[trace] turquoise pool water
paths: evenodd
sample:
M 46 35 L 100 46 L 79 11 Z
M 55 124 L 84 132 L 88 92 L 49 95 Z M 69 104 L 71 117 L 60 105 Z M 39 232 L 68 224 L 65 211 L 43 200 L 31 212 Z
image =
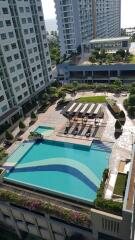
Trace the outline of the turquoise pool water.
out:
M 51 134 L 54 130 L 54 128 L 43 126 L 39 126 L 33 131 L 41 134 Z
M 7 160 L 6 167 L 9 171 L 5 177 L 6 180 L 13 181 L 16 183 L 36 188 L 56 194 L 64 195 L 64 197 L 67 197 L 89 202 L 93 202 L 96 197 L 96 194 L 101 182 L 102 176 L 104 169 L 108 167 L 108 162 L 111 151 L 111 148 L 107 147 L 107 146 L 100 142 L 93 142 L 91 147 L 66 143 L 57 142 L 48 140 L 43 141 L 43 142 L 30 145 L 26 152 L 25 149 L 28 143 L 23 143 L 17 151 Z M 23 155 L 20 160 L 18 157 L 19 151 L 23 152 L 22 148 L 25 151 Z M 16 164 L 12 165 L 13 161 L 16 157 Z

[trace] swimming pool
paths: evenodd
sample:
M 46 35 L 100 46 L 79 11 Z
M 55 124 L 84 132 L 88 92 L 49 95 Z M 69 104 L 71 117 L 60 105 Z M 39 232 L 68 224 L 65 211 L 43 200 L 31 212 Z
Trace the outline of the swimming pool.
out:
M 54 129 L 54 128 L 49 127 L 45 126 L 39 126 L 33 131 L 39 133 L 39 134 L 43 134 L 47 136 L 51 135 L 53 133 Z
M 100 142 L 93 142 L 91 146 L 86 146 L 48 140 L 45 140 L 44 142 L 31 144 L 26 142 L 21 145 L 9 158 L 6 163 L 6 169 L 9 171 L 4 178 L 9 181 L 26 186 L 34 188 L 57 195 L 61 195 L 68 198 L 89 203 L 93 202 L 95 200 L 97 191 L 100 185 L 101 180 L 104 169 L 108 167 L 108 162 L 111 151 L 111 148 L 107 146 Z M 18 157 L 20 150 L 21 154 L 24 150 L 23 156 Z M 29 147 L 26 145 L 29 144 Z

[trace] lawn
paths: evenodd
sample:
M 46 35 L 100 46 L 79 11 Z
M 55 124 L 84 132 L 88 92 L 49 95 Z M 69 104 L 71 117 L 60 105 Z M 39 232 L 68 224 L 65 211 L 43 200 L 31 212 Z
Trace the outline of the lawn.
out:
M 89 97 L 82 97 L 78 99 L 78 102 L 83 103 L 105 103 L 106 101 L 106 96 L 93 96 Z
M 118 173 L 118 174 L 114 190 L 114 194 L 123 196 L 125 192 L 126 185 L 127 181 L 127 175 L 126 174 Z
M 129 57 L 129 63 L 134 64 L 135 64 L 135 56 L 133 55 Z

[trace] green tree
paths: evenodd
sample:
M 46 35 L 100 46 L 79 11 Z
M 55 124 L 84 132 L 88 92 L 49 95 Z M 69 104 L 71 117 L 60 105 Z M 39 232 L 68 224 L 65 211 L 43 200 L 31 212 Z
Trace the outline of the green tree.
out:
M 10 131 L 9 133 L 8 129 L 5 134 L 5 136 L 6 140 L 13 141 L 14 137 Z
M 59 98 L 62 98 L 64 100 L 66 96 L 66 93 L 62 91 L 60 91 L 58 95 L 59 95 Z
M 24 121 L 20 120 L 19 125 L 19 129 L 21 130 L 26 128 L 26 125 L 22 122 Z
M 43 95 L 42 93 L 41 102 L 43 105 L 47 105 L 49 101 L 49 95 L 45 92 Z
M 31 119 L 32 121 L 36 121 L 37 117 L 37 116 L 32 110 L 31 115 Z
M 131 106 L 135 106 L 135 95 L 130 95 L 128 101 L 128 105 Z

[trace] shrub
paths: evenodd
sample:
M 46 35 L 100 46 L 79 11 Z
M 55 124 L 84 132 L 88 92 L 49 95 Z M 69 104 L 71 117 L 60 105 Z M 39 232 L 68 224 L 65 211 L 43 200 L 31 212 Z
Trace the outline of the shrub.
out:
M 104 199 L 104 189 L 106 180 L 108 176 L 108 171 L 110 170 L 106 169 L 105 168 L 103 175 L 103 180 L 100 185 L 100 187 L 97 192 L 97 196 L 95 202 L 95 206 L 99 209 L 103 211 L 106 211 L 114 214 L 121 215 L 122 213 L 122 211 L 123 203 L 119 202 L 115 202 L 112 200 L 108 200 Z
M 62 91 L 60 91 L 58 95 L 60 99 L 61 97 L 63 100 L 66 96 L 66 93 Z
M 115 129 L 121 129 L 121 124 L 119 120 L 116 120 L 115 127 Z
M 24 122 L 20 120 L 19 125 L 20 130 L 21 129 L 25 129 L 26 127 L 27 126 L 23 123 Z
M 37 116 L 32 110 L 31 115 L 31 119 L 34 120 L 38 117 Z
M 14 138 L 12 134 L 13 133 L 11 133 L 7 130 L 5 134 L 5 136 L 7 140 L 12 141 Z

